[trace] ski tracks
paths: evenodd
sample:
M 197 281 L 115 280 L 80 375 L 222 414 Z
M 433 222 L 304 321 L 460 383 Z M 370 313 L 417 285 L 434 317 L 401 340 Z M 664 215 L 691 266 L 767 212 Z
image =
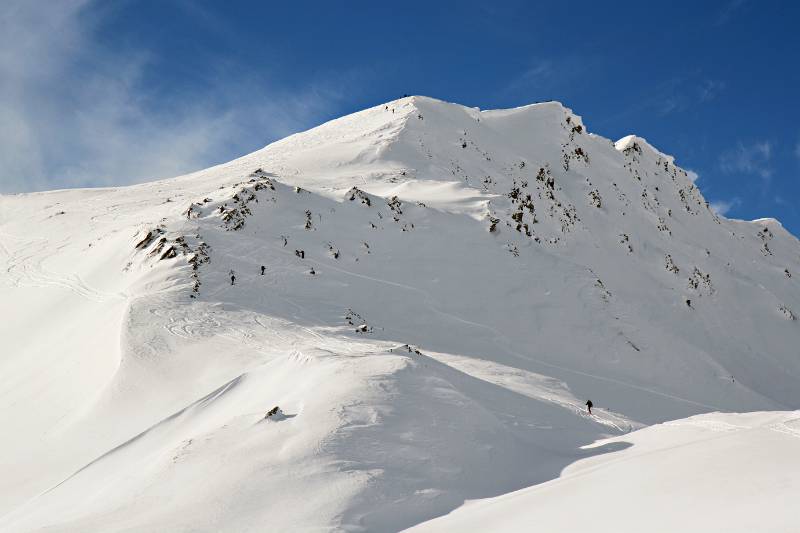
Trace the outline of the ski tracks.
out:
M 57 287 L 65 289 L 81 297 L 94 302 L 101 303 L 113 299 L 125 298 L 122 294 L 108 292 L 96 289 L 88 284 L 76 273 L 61 273 L 53 271 L 44 267 L 44 263 L 47 258 L 46 251 L 63 247 L 55 246 L 49 241 L 45 239 L 37 239 L 24 246 L 19 250 L 13 251 L 0 239 L 0 250 L 5 257 L 6 264 L 5 268 L 12 286 L 21 287 Z M 11 238 L 17 240 L 22 240 L 7 234 L 0 234 L 0 238 Z
M 731 424 L 723 421 L 693 418 L 689 418 L 678 421 L 664 423 L 665 426 L 681 427 L 685 427 L 689 426 L 707 430 L 714 432 L 731 432 L 750 429 L 748 426 L 743 426 Z
M 770 431 L 800 439 L 800 417 L 787 418 L 762 426 L 753 427 L 733 424 L 720 420 L 709 419 L 704 417 L 699 418 L 694 417 L 678 421 L 666 422 L 662 425 L 668 426 L 683 427 L 694 427 L 720 433 L 726 433 L 747 430 L 759 429 L 761 427 Z
M 566 384 L 554 378 L 484 360 L 433 353 L 425 354 L 444 364 L 473 377 L 507 389 L 530 398 L 553 404 L 569 411 L 575 415 L 587 417 L 620 433 L 626 433 L 644 426 L 613 411 L 596 409 L 593 415 L 589 416 L 580 400 L 573 395 Z
M 779 433 L 800 439 L 800 418 L 791 418 L 793 419 L 786 420 L 767 426 L 767 429 Z
M 374 343 L 366 345 L 362 342 L 338 335 L 321 333 L 310 327 L 301 325 L 282 319 L 254 312 L 235 309 L 227 309 L 212 305 L 208 306 L 200 303 L 171 306 L 165 302 L 148 309 L 148 313 L 162 322 L 162 328 L 170 335 L 186 341 L 216 338 L 248 346 L 255 353 L 265 355 L 278 352 L 296 354 L 311 350 L 337 355 L 354 356 L 362 355 L 376 348 L 385 348 L 382 343 L 379 347 Z

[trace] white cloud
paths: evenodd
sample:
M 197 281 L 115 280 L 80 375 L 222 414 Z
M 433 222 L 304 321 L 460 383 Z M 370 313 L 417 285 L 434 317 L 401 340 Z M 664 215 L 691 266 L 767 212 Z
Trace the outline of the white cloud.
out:
M 673 112 L 684 109 L 685 105 L 679 97 L 675 95 L 670 95 L 672 96 L 667 96 L 657 102 L 657 109 L 660 115 L 667 115 Z
M 738 143 L 736 147 L 723 153 L 719 159 L 720 169 L 725 173 L 756 174 L 765 180 L 769 180 L 773 173 L 770 163 L 772 157 L 773 147 L 769 141 L 758 141 L 751 144 Z
M 748 0 L 730 0 L 721 10 L 717 12 L 715 23 L 718 26 L 727 24 L 745 5 Z
M 535 100 L 557 97 L 558 89 L 568 85 L 596 71 L 601 70 L 604 59 L 598 56 L 581 56 L 569 55 L 556 58 L 534 58 L 523 67 L 497 91 L 504 96 L 524 97 L 523 103 L 531 103 Z
M 695 171 L 690 169 L 685 169 L 687 174 L 687 177 L 690 181 L 695 182 L 700 178 L 699 174 Z
M 551 61 L 540 61 L 536 63 L 524 72 L 520 79 L 524 82 L 535 84 L 541 80 L 551 77 L 553 73 Z
M 717 200 L 709 202 L 709 206 L 716 214 L 723 216 L 727 215 L 731 210 L 741 205 L 742 201 L 740 197 L 735 197 L 729 200 Z M 700 179 L 700 175 L 695 171 L 689 169 L 685 169 L 687 173 L 687 178 L 691 181 L 695 183 Z
M 542 89 L 545 85 L 549 85 L 552 81 L 555 73 L 551 62 L 547 60 L 539 60 L 534 62 L 520 74 L 510 81 L 502 91 L 504 93 L 512 93 L 520 91 Z
M 731 210 L 741 204 L 741 200 L 738 198 L 734 198 L 731 200 L 727 200 L 712 201 L 710 204 L 711 209 L 716 213 L 723 216 L 727 215 Z
M 726 87 L 725 82 L 717 80 L 707 79 L 703 80 L 698 89 L 698 95 L 700 102 L 709 102 L 717 98 L 717 97 Z
M 0 193 L 65 187 L 121 184 L 176 175 L 229 159 L 260 147 L 271 140 L 316 123 L 342 95 L 336 87 L 322 84 L 291 94 L 240 73 L 232 80 L 218 82 L 191 93 L 172 95 L 168 104 L 153 96 L 143 79 L 153 60 L 145 50 L 122 55 L 109 52 L 91 39 L 97 24 L 104 22 L 91 0 L 66 0 L 45 5 L 25 0 L 3 0 L 0 11 Z
M 700 78 L 696 74 L 671 78 L 656 84 L 649 90 L 647 99 L 640 106 L 650 108 L 660 115 L 664 116 L 674 113 L 685 112 L 698 106 L 708 104 L 717 98 L 725 89 L 727 84 L 723 81 L 706 78 Z

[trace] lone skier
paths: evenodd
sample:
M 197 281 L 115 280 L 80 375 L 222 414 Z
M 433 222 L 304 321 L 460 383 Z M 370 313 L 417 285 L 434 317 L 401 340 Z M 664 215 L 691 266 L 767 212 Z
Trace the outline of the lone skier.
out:
M 232 286 L 235 285 L 235 274 L 233 270 L 231 270 L 230 273 L 231 284 Z
M 586 405 L 588 410 L 588 414 L 592 415 L 592 410 L 593 404 L 591 400 L 587 400 Z
M 263 276 L 265 273 L 265 269 L 266 267 L 262 265 L 261 268 L 261 275 Z

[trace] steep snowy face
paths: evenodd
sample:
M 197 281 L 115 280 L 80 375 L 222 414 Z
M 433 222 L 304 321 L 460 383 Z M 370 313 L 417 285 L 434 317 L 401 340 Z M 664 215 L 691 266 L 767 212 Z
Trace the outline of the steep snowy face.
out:
M 229 163 L 177 178 L 125 188 L 54 192 L 0 197 L 0 339 L 0 420 L 9 435 L 0 445 L 0 529 L 158 529 L 163 523 L 187 529 L 276 530 L 307 528 L 392 531 L 450 511 L 466 499 L 497 495 L 554 478 L 576 458 L 613 451 L 602 447 L 587 451 L 581 446 L 649 424 L 715 410 L 770 410 L 799 407 L 800 243 L 774 220 L 736 221 L 715 215 L 685 171 L 638 136 L 613 142 L 588 132 L 580 117 L 555 101 L 506 110 L 482 111 L 419 96 L 383 104 L 299 133 Z M 286 415 L 280 421 L 263 417 L 275 405 Z M 582 414 L 587 397 L 597 406 L 591 419 Z
M 779 405 L 796 405 L 793 381 L 799 364 L 788 339 L 795 339 L 798 285 L 791 276 L 798 266 L 798 241 L 778 225 L 729 221 L 713 213 L 688 174 L 641 137 L 628 136 L 615 143 L 588 132 L 580 117 L 558 103 L 550 102 L 515 109 L 484 112 L 423 97 L 413 97 L 373 108 L 277 143 L 254 155 L 265 168 L 277 162 L 276 175 L 291 175 L 291 183 L 337 199 L 353 186 L 382 198 L 421 203 L 440 212 L 470 216 L 488 230 L 485 253 L 494 254 L 499 249 L 520 257 L 519 267 L 534 270 L 545 255 L 557 258 L 558 270 L 576 269 L 603 309 L 584 309 L 585 303 L 564 298 L 562 308 L 585 319 L 585 329 L 595 331 L 578 343 L 565 346 L 557 334 L 544 334 L 534 325 L 535 341 L 555 360 L 581 366 L 586 363 L 636 382 L 648 374 L 645 386 L 685 388 L 682 397 L 699 388 L 693 380 L 707 381 L 708 406 L 731 409 L 729 384 L 738 376 L 743 387 Z M 492 290 L 504 284 L 498 273 L 492 276 Z M 474 261 L 466 252 L 456 260 Z M 762 365 L 764 356 L 777 364 Z M 491 269 L 474 275 L 489 277 Z M 788 369 L 794 378 L 784 379 Z M 531 312 L 520 308 L 521 317 Z

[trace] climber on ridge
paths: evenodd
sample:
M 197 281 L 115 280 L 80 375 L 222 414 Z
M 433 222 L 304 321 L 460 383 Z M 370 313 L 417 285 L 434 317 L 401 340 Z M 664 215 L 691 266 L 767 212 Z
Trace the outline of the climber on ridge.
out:
M 587 406 L 588 414 L 592 415 L 592 410 L 593 404 L 591 400 L 587 400 L 586 404 L 585 405 Z

